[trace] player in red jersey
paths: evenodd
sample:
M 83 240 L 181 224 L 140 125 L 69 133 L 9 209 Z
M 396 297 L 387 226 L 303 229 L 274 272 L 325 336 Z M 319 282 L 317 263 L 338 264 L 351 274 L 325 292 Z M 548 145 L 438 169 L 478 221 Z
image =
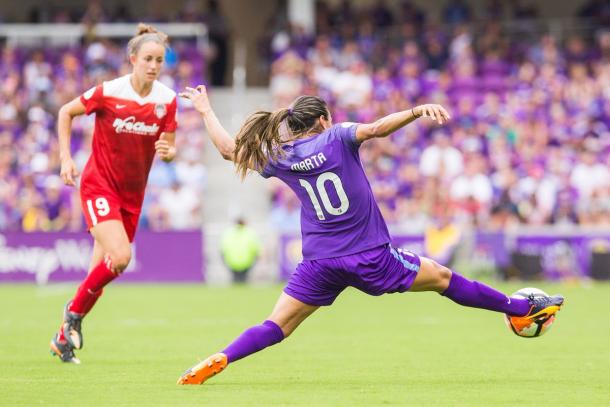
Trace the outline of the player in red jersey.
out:
M 133 67 L 132 73 L 96 86 L 65 105 L 59 111 L 58 120 L 61 166 L 61 176 L 65 184 L 74 186 L 78 172 L 70 152 L 70 136 L 72 119 L 78 115 L 96 113 L 92 153 L 84 169 L 80 186 L 82 206 L 89 230 L 94 239 L 93 254 L 88 275 L 79 287 L 73 299 L 68 302 L 64 310 L 64 318 L 58 333 L 53 338 L 50 345 L 52 352 L 65 362 L 81 363 L 74 355 L 74 350 L 82 348 L 81 322 L 103 292 L 103 287 L 119 276 L 128 265 L 131 257 L 131 246 L 140 214 L 147 180 L 155 153 L 163 160 L 169 162 L 175 157 L 176 103 L 176 93 L 157 80 L 164 62 L 165 50 L 168 36 L 152 27 L 140 23 L 137 34 L 128 43 L 129 59 Z

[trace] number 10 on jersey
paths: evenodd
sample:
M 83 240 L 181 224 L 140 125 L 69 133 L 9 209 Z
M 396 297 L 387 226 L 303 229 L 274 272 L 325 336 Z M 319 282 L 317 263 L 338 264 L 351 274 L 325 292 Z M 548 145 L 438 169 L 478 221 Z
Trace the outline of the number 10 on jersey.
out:
M 349 202 L 340 178 L 334 172 L 326 172 L 319 175 L 316 181 L 316 189 L 326 212 L 331 215 L 337 216 L 346 213 L 349 207 Z M 308 181 L 303 179 L 299 179 L 300 185 L 305 188 L 310 198 L 319 220 L 325 220 L 326 218 L 314 189 Z M 327 181 L 330 181 L 334 187 L 340 202 L 340 207 L 334 207 L 330 201 L 325 185 Z

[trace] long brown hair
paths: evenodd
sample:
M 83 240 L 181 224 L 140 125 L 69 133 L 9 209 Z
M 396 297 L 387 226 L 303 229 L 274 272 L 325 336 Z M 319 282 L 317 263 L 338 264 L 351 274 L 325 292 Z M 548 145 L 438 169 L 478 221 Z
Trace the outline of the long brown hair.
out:
M 249 169 L 263 170 L 270 160 L 275 161 L 284 156 L 284 151 L 280 146 L 287 141 L 281 134 L 280 129 L 284 120 L 291 139 L 313 132 L 321 131 L 318 119 L 322 116 L 328 121 L 329 113 L 326 102 L 321 98 L 314 96 L 300 96 L 287 108 L 280 109 L 273 112 L 265 111 L 259 111 L 249 116 L 236 136 L 234 155 L 238 174 L 243 178 L 247 173 Z

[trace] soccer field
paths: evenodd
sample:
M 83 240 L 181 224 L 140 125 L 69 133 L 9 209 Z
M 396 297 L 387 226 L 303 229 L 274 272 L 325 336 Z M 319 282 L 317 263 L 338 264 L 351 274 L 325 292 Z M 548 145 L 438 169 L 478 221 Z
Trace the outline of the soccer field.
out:
M 194 405 L 235 406 L 365 406 L 395 405 L 406 406 L 610 406 L 610 317 L 598 314 L 610 309 L 610 285 L 564 286 L 534 283 L 549 293 L 562 292 L 567 301 L 552 330 L 544 338 L 520 339 L 507 330 L 500 314 L 464 308 L 433 293 L 397 294 L 374 298 L 349 289 L 331 307 L 319 310 L 285 342 L 229 366 L 226 371 L 201 386 L 176 386 L 178 376 L 199 359 L 220 350 L 244 329 L 265 319 L 282 287 L 209 288 L 204 286 L 110 285 L 100 303 L 84 322 L 85 348 L 77 353 L 83 365 L 64 365 L 48 354 L 48 343 L 60 320 L 63 305 L 76 286 L 1 285 L 0 294 L 2 345 L 0 349 L 0 406 L 91 406 L 171 406 Z M 523 285 L 500 285 L 508 293 Z

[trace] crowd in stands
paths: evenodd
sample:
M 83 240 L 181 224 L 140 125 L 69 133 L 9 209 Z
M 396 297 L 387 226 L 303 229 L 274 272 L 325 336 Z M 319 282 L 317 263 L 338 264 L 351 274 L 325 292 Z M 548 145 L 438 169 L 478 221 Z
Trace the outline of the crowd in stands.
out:
M 52 47 L 41 49 L 14 48 L 4 44 L 0 49 L 0 231 L 81 231 L 85 229 L 78 189 L 64 186 L 59 176 L 60 166 L 56 128 L 56 117 L 59 107 L 97 84 L 131 72 L 124 43 L 116 43 L 100 39 L 86 45 L 72 48 Z M 179 99 L 177 158 L 170 165 L 156 159 L 150 174 L 140 227 L 156 230 L 198 228 L 201 224 L 202 190 L 205 185 L 206 171 L 202 161 L 204 140 L 202 136 L 202 123 L 198 114 Z M 166 66 L 160 81 L 176 90 L 199 83 L 204 74 L 203 57 L 191 41 L 172 41 L 173 48 L 167 53 Z M 72 155 L 81 172 L 89 156 L 94 121 L 92 116 L 79 116 L 73 121 L 72 141 Z
M 440 219 L 448 219 L 490 230 L 519 225 L 610 225 L 610 31 L 596 23 L 609 16 L 610 10 L 595 0 L 580 12 L 592 26 L 585 33 L 568 33 L 561 40 L 555 33 L 537 32 L 533 23 L 508 31 L 494 17 L 494 5 L 501 6 L 503 2 L 491 1 L 486 22 L 470 22 L 473 14 L 464 1 L 453 1 L 442 13 L 444 24 L 427 23 L 425 14 L 410 2 L 404 2 L 399 14 L 390 10 L 380 0 L 372 8 L 356 9 L 344 1 L 337 8 L 317 7 L 317 36 L 309 36 L 297 26 L 279 31 L 271 43 L 271 88 L 277 107 L 287 106 L 298 94 L 318 94 L 328 102 L 335 122 L 370 122 L 381 116 L 425 103 L 440 103 L 452 114 L 452 121 L 442 128 L 423 118 L 387 138 L 365 143 L 359 151 L 379 205 L 388 223 L 398 230 L 420 231 Z M 272 189 L 274 204 L 273 218 L 280 229 L 288 231 L 298 229 L 298 206 L 292 193 L 277 182 Z M 511 11 L 519 18 L 536 18 L 535 8 L 523 7 Z
M 578 12 L 592 27 L 583 32 L 541 33 L 535 24 L 521 24 L 508 29 L 497 22 L 502 18 L 533 19 L 539 15 L 536 9 L 516 1 L 490 0 L 477 18 L 464 0 L 451 0 L 441 13 L 442 25 L 429 22 L 426 14 L 409 1 L 401 1 L 399 9 L 389 9 L 382 0 L 370 8 L 355 9 L 348 0 L 333 8 L 324 2 L 316 2 L 316 36 L 296 26 L 287 27 L 285 17 L 275 19 L 265 53 L 271 63 L 270 86 L 277 107 L 285 107 L 299 94 L 318 94 L 329 102 L 334 121 L 370 122 L 386 114 L 424 103 L 441 103 L 451 112 L 452 122 L 440 128 L 424 118 L 385 139 L 366 142 L 361 148 L 361 157 L 382 212 L 391 227 L 417 232 L 434 222 L 454 220 L 489 229 L 518 225 L 610 225 L 610 30 L 610 9 L 604 1 L 590 0 Z M 84 230 L 78 190 L 63 186 L 59 177 L 59 162 L 55 120 L 58 108 L 94 85 L 129 72 L 124 45 L 100 39 L 75 48 L 25 49 L 0 46 L 0 230 Z M 190 109 L 179 104 L 178 157 L 172 165 L 156 161 L 151 172 L 140 228 L 158 230 L 199 228 L 206 173 L 201 161 L 203 146 L 201 119 Z M 200 82 L 205 70 L 202 56 L 192 43 L 175 41 L 161 80 L 175 90 Z M 72 22 L 135 21 L 125 6 L 109 14 L 99 0 L 90 1 L 84 15 L 36 8 L 30 15 L 31 22 Z M 299 230 L 299 204 L 295 196 L 279 183 L 273 183 L 271 195 L 275 205 L 270 218 L 280 231 Z M 89 155 L 93 124 L 92 116 L 75 119 L 71 146 L 77 166 L 82 169 Z M 172 21 L 198 22 L 206 18 L 190 6 L 178 10 Z M 153 15 L 143 21 L 161 20 Z

